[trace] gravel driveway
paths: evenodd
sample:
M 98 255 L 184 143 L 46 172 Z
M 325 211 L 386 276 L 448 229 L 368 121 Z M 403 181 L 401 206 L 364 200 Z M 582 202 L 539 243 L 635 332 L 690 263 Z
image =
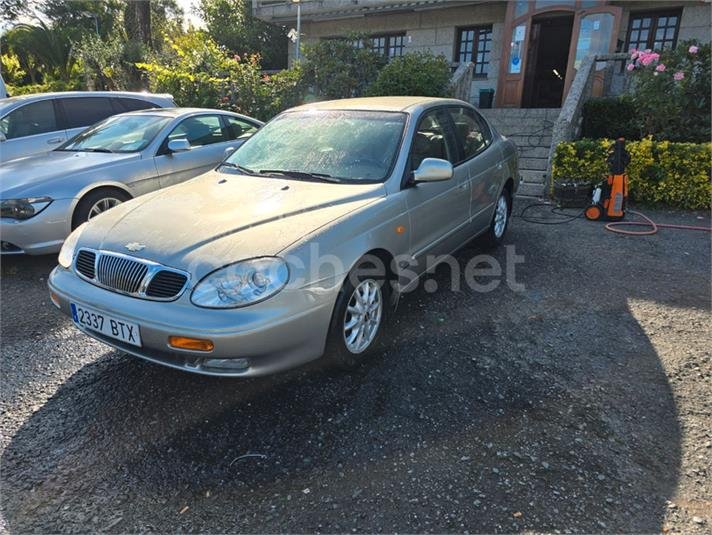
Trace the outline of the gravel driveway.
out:
M 712 343 L 710 305 L 710 236 L 704 233 L 663 230 L 656 237 L 630 238 L 606 233 L 600 224 L 578 220 L 568 225 L 540 226 L 515 219 L 507 239 L 525 259 L 515 274 L 526 290 L 517 292 L 503 284 L 490 293 L 417 290 L 400 301 L 397 316 L 392 316 L 382 354 L 350 375 L 316 364 L 277 377 L 255 380 L 229 380 L 189 375 L 130 358 L 78 332 L 49 302 L 45 282 L 54 258 L 10 258 L 2 260 L 2 421 L 1 425 L 2 515 L 0 530 L 14 532 L 480 532 L 562 531 L 579 532 L 661 532 L 709 533 L 712 528 Z M 661 221 L 709 225 L 695 214 L 645 211 Z M 443 267 L 431 278 L 441 289 L 447 285 L 449 270 Z M 457 253 L 462 266 L 480 251 L 473 245 Z M 495 254 L 504 263 L 505 249 Z

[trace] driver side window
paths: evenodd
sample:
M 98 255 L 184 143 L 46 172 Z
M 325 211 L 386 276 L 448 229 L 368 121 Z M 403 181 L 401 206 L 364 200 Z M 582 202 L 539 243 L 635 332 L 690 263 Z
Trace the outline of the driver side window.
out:
M 424 115 L 421 120 L 412 142 L 410 156 L 410 171 L 416 170 L 424 159 L 429 158 L 437 158 L 446 160 L 455 163 L 456 155 L 452 142 L 446 128 L 446 123 L 447 119 L 443 111 L 439 110 L 434 110 Z
M 217 115 L 210 115 L 208 116 L 202 116 L 190 117 L 181 122 L 168 136 L 168 141 L 176 139 L 187 139 L 192 148 L 227 141 L 227 139 L 224 134 L 220 120 Z

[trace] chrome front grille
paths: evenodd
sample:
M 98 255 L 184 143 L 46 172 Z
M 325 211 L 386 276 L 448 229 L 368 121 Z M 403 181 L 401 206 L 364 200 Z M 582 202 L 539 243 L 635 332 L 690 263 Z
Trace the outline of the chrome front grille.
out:
M 96 278 L 101 285 L 117 290 L 123 293 L 132 294 L 138 292 L 145 277 L 148 271 L 148 266 L 139 261 L 125 257 L 106 254 L 101 254 L 97 264 L 97 274 Z
M 74 264 L 75 272 L 84 279 L 96 285 L 112 291 L 144 299 L 168 301 L 175 299 L 183 292 L 190 278 L 187 273 L 148 260 L 137 258 L 124 254 L 105 251 L 99 251 L 83 248 L 78 251 Z

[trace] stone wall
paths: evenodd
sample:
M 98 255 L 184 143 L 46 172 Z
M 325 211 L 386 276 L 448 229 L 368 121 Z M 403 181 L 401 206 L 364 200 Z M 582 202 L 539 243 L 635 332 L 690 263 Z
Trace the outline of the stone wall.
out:
M 457 28 L 478 25 L 493 25 L 493 38 L 488 77 L 472 80 L 471 101 L 477 106 L 480 88 L 491 88 L 496 90 L 501 55 L 502 35 L 506 9 L 506 3 L 494 2 L 490 3 L 457 7 L 398 13 L 381 13 L 377 15 L 331 20 L 302 21 L 303 42 L 311 42 L 327 37 L 345 36 L 350 33 L 359 32 L 373 34 L 406 32 L 405 46 L 407 52 L 426 51 L 443 55 L 451 62 L 455 59 Z M 293 57 L 293 45 L 290 45 L 290 62 Z
M 712 38 L 712 4 L 700 1 L 652 1 L 648 0 L 635 2 L 626 1 L 613 2 L 624 8 L 620 28 L 618 40 L 625 46 L 630 17 L 630 13 L 660 10 L 683 7 L 678 36 L 678 42 L 694 39 L 703 42 L 709 42 Z M 619 67 L 614 73 L 610 82 L 609 95 L 619 95 L 625 91 L 625 75 Z

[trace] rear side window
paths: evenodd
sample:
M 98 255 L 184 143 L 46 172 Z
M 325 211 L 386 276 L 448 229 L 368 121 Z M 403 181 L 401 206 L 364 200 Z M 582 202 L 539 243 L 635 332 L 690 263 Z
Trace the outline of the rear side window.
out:
M 160 107 L 159 106 L 151 102 L 135 98 L 115 98 L 111 100 L 113 100 L 116 106 L 117 113 L 121 113 L 140 110 Z
M 200 146 L 223 142 L 227 140 L 223 133 L 221 122 L 217 115 L 211 115 L 207 116 L 202 116 L 190 117 L 181 122 L 168 136 L 168 140 L 179 139 L 186 138 L 192 147 Z
M 68 129 L 89 126 L 114 114 L 109 97 L 79 97 L 77 98 L 65 98 L 59 99 L 63 107 Z
M 252 123 L 230 116 L 223 116 L 227 124 L 227 129 L 228 139 L 232 140 L 239 139 L 245 139 L 253 135 L 258 130 L 258 126 Z
M 8 140 L 18 138 L 30 136 L 59 130 L 57 123 L 54 106 L 52 100 L 44 100 L 25 105 L 11 112 L 0 120 L 0 130 Z
M 453 121 L 458 141 L 462 149 L 463 160 L 467 160 L 485 149 L 491 142 L 491 134 L 484 121 L 477 115 L 475 111 L 468 108 L 460 107 L 455 108 L 449 108 L 449 112 Z

